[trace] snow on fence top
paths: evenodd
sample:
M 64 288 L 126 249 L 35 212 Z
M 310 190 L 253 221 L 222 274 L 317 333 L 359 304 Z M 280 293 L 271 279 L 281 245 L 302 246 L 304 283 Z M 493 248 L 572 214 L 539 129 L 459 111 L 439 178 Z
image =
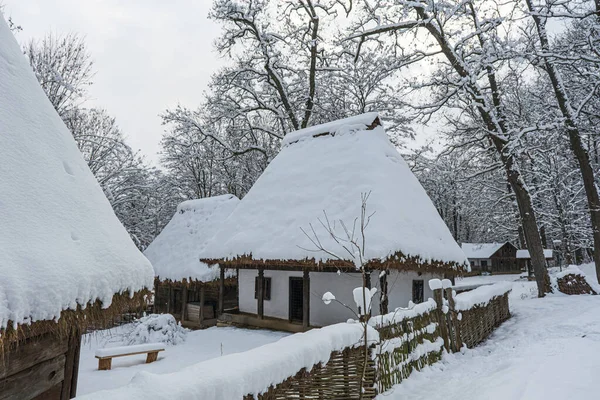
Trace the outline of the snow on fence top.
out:
M 529 251 L 530 250 L 520 249 L 522 250 L 517 250 L 516 258 L 519 259 L 530 259 L 531 257 Z M 551 249 L 544 249 L 543 251 L 545 259 L 549 259 L 553 258 L 553 250 Z
M 204 282 L 215 280 L 219 274 L 219 269 L 211 267 L 200 261 L 199 254 L 206 244 L 239 203 L 239 199 L 235 195 L 228 194 L 214 197 L 185 201 L 179 205 L 175 214 L 162 231 L 148 247 L 144 253 L 154 267 L 155 275 L 164 280 L 180 281 L 184 279 L 197 280 Z
M 461 247 L 463 251 L 467 258 L 482 259 L 489 258 L 503 246 L 507 243 L 462 243 Z
M 405 320 L 413 318 L 430 312 L 436 309 L 436 302 L 430 298 L 427 301 L 417 304 L 410 308 L 398 308 L 393 312 L 386 314 L 372 317 L 369 321 L 369 325 L 376 328 L 380 328 L 400 323 Z
M 460 293 L 454 297 L 455 305 L 455 309 L 458 311 L 465 311 L 477 306 L 486 306 L 493 298 L 501 296 L 511 291 L 512 289 L 512 282 L 500 282 L 495 284 L 481 286 L 471 291 Z
M 388 138 L 382 126 L 373 127 L 377 114 L 371 113 L 289 134 L 284 146 L 203 251 L 200 258 L 214 262 L 242 257 L 258 261 L 296 260 L 303 261 L 314 259 L 318 263 L 336 259 L 322 251 L 318 251 L 302 229 L 312 234 L 312 228 L 325 249 L 329 250 L 350 261 L 341 246 L 332 239 L 320 220 L 325 223 L 324 211 L 338 236 L 346 237 L 341 222 L 351 229 L 361 212 L 361 193 L 370 193 L 367 205 L 367 213 L 374 213 L 366 230 L 366 259 L 374 262 L 392 260 L 403 267 L 407 257 L 415 257 L 409 268 L 417 269 L 436 261 L 446 269 L 467 268 L 466 257 L 450 233 L 425 191 Z M 335 135 L 319 134 L 335 129 Z
M 285 337 L 274 343 L 268 344 L 245 352 L 228 355 L 200 363 L 170 374 L 154 374 L 140 371 L 128 385 L 117 389 L 97 392 L 79 398 L 89 400 L 103 400 L 108 398 L 112 400 L 151 399 L 200 399 L 223 400 L 240 399 L 249 394 L 257 394 L 267 391 L 269 386 L 278 384 L 293 376 L 303 368 L 310 370 L 315 364 L 328 362 L 332 352 L 342 350 L 348 347 L 357 347 L 363 344 L 363 325 L 358 323 L 342 323 Z M 379 341 L 379 335 L 373 328 L 368 327 L 368 340 L 373 343 Z
M 0 190 L 0 328 L 5 328 L 9 320 L 15 325 L 25 323 L 59 318 L 61 312 L 99 299 L 105 308 L 110 305 L 114 294 L 129 290 L 130 294 L 153 285 L 153 272 L 150 263 L 138 250 L 115 215 L 109 203 L 80 153 L 72 136 L 55 111 L 40 86 L 29 64 L 3 18 L 0 18 L 0 171 L 2 184 Z

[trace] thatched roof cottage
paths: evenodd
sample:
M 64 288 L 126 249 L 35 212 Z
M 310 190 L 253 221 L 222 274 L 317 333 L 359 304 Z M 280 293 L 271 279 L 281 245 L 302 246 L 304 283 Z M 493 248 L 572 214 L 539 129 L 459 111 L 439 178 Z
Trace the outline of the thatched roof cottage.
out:
M 76 393 L 81 333 L 88 327 L 100 327 L 115 316 L 144 303 L 153 282 L 153 272 L 150 263 L 138 250 L 114 214 L 110 205 L 79 151 L 74 140 L 46 97 L 4 19 L 0 17 L 0 399 L 69 399 Z
M 458 274 L 468 269 L 466 257 L 451 235 L 425 191 L 387 136 L 377 113 L 369 113 L 289 133 L 285 138 L 281 150 L 202 252 L 201 256 L 207 263 L 219 263 L 222 268 L 239 268 L 239 315 L 224 315 L 225 320 L 291 330 L 300 330 L 347 320 L 354 315 L 339 304 L 324 305 L 320 297 L 326 292 L 331 292 L 344 304 L 353 305 L 352 289 L 361 286 L 362 280 L 354 261 L 328 232 L 333 229 L 336 235 L 345 236 L 342 222 L 351 232 L 357 218 L 361 217 L 362 195 L 370 193 L 366 206 L 368 215 L 374 212 L 365 233 L 364 257 L 372 285 L 380 286 L 384 301 L 379 303 L 379 295 L 373 307 L 375 313 L 406 305 L 411 301 L 421 301 L 432 295 L 426 283 L 429 279 Z M 316 248 L 315 238 L 319 245 L 325 252 Z
M 225 276 L 223 290 L 219 289 L 220 268 L 212 267 L 200 261 L 199 256 L 206 244 L 239 203 L 239 199 L 235 195 L 228 194 L 219 196 L 185 201 L 178 205 L 175 215 L 144 252 L 154 267 L 156 277 L 155 282 L 155 312 L 171 313 L 185 325 L 191 327 L 204 327 L 216 324 L 216 313 L 219 308 L 226 309 L 235 308 L 237 304 L 236 280 L 229 271 Z M 220 292 L 223 296 L 219 297 Z

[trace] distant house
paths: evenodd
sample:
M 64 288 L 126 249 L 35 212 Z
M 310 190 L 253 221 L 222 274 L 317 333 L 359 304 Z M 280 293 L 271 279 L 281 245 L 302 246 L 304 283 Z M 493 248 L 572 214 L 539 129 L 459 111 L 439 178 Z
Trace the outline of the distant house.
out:
M 521 270 L 517 262 L 517 248 L 508 241 L 503 243 L 463 243 L 461 247 L 469 261 L 472 271 L 476 271 L 492 273 L 517 273 Z
M 522 250 L 517 250 L 516 258 L 520 269 L 524 271 L 528 271 L 529 275 L 533 274 L 531 267 L 531 257 L 528 249 L 524 249 Z M 551 249 L 543 249 L 544 257 L 546 261 L 548 267 L 552 267 L 554 265 L 553 250 Z
M 154 267 L 155 273 L 155 295 L 154 304 L 155 312 L 172 314 L 186 326 L 198 328 L 210 326 L 216 324 L 216 313 L 220 301 L 224 302 L 223 307 L 227 309 L 237 307 L 237 280 L 229 270 L 223 282 L 223 298 L 219 298 L 219 267 L 211 267 L 200 261 L 199 254 L 206 244 L 239 203 L 239 199 L 235 195 L 228 194 L 219 196 L 187 201 L 181 203 L 170 221 L 144 252 Z
M 229 269 L 239 269 L 239 314 L 223 313 L 220 317 L 223 321 L 296 331 L 335 323 L 356 317 L 351 311 L 336 302 L 326 305 L 322 300 L 323 293 L 330 292 L 342 303 L 356 309 L 352 292 L 354 288 L 362 286 L 362 278 L 353 259 L 330 234 L 330 229 L 341 237 L 353 236 L 359 239 L 362 194 L 371 193 L 366 203 L 368 215 L 372 215 L 365 232 L 364 261 L 369 272 L 367 284 L 379 288 L 372 307 L 374 315 L 406 305 L 411 301 L 420 302 L 433 295 L 427 284 L 429 279 L 461 274 L 468 269 L 466 257 L 452 236 L 426 193 L 403 159 L 387 137 L 377 113 L 370 113 L 305 129 L 288 134 L 283 141 L 281 150 L 201 253 L 203 261 Z M 314 239 L 318 241 L 327 252 L 316 249 Z
M 64 400 L 76 396 L 81 336 L 88 329 L 105 327 L 123 313 L 144 306 L 152 286 L 153 272 L 150 263 L 138 250 L 116 216 L 80 152 L 72 136 L 42 90 L 28 62 L 4 20 L 0 19 L 0 399 Z

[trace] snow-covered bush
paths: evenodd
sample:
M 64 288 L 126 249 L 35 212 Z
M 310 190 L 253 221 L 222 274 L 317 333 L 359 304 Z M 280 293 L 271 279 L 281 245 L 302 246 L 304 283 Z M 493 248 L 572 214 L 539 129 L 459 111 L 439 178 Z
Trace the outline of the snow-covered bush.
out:
M 168 314 L 151 314 L 133 322 L 131 331 L 124 334 L 123 342 L 128 345 L 132 345 L 148 343 L 164 343 L 170 345 L 175 345 L 183 343 L 189 330 L 180 326 L 172 315 Z

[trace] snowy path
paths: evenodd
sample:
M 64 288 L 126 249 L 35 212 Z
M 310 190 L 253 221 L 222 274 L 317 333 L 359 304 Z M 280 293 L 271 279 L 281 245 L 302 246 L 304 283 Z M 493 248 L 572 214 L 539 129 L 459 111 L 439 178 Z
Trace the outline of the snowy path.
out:
M 102 331 L 93 336 L 87 338 L 82 344 L 77 394 L 81 395 L 105 389 L 111 389 L 126 385 L 138 371 L 147 371 L 155 373 L 165 373 L 174 372 L 186 367 L 209 359 L 218 357 L 222 354 L 229 354 L 244 351 L 273 342 L 289 334 L 286 333 L 260 330 L 251 330 L 225 327 L 194 331 L 188 333 L 185 343 L 175 346 L 167 346 L 165 352 L 160 353 L 158 361 L 150 364 L 145 364 L 145 355 L 141 355 L 114 359 L 112 371 L 98 371 L 98 360 L 94 357 L 95 349 L 103 347 L 105 342 L 109 341 L 109 347 L 120 346 L 119 335 L 120 327 L 112 330 Z
M 388 393 L 380 395 L 378 399 L 401 400 L 419 399 L 468 400 L 510 400 L 599 399 L 600 393 L 597 382 L 600 365 L 600 296 L 578 296 L 552 295 L 544 299 L 527 299 L 522 301 L 517 293 L 511 300 L 512 318 L 501 326 L 486 343 L 463 354 L 446 356 L 442 362 L 416 373 Z M 524 290 L 527 284 L 515 284 Z

